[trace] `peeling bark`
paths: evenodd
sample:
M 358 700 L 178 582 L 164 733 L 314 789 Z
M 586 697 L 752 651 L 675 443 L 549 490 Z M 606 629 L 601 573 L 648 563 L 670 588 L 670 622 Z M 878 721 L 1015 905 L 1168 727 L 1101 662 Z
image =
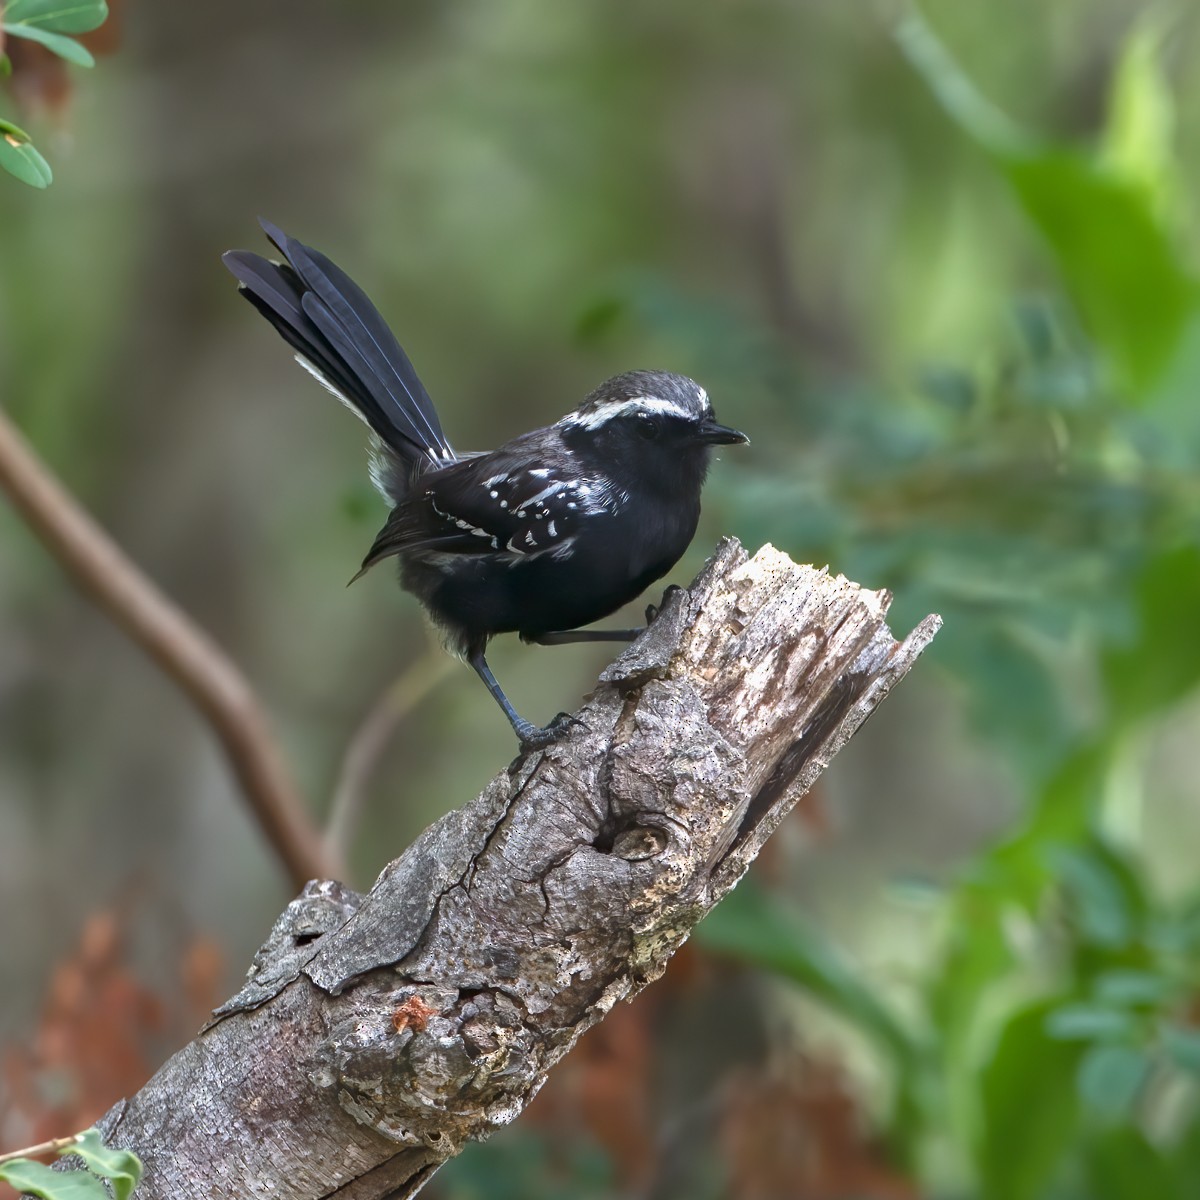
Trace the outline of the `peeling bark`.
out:
M 733 887 L 779 822 L 927 645 L 941 622 L 930 616 L 901 644 L 883 622 L 890 597 L 801 565 L 767 546 L 752 559 L 732 541 L 722 543 L 689 591 L 673 590 L 648 631 L 608 668 L 567 736 L 546 750 L 515 760 L 476 800 L 436 822 L 360 896 L 334 882 L 311 882 L 280 918 L 252 965 L 246 986 L 136 1094 L 100 1122 L 107 1141 L 136 1151 L 147 1165 L 138 1197 L 380 1198 L 413 1196 L 444 1160 L 516 1117 L 582 1032 L 658 976 L 698 921 Z

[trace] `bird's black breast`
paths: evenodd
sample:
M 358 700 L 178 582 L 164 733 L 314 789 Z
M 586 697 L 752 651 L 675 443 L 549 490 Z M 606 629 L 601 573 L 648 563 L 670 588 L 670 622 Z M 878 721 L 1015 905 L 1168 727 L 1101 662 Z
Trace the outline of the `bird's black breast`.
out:
M 532 635 L 584 626 L 611 614 L 669 571 L 682 555 L 694 534 L 698 511 L 677 511 L 670 520 L 650 519 L 628 506 L 601 516 L 581 518 L 571 541 L 556 554 L 552 549 L 518 556 L 510 552 L 471 555 L 423 553 L 402 556 L 402 579 L 406 587 L 424 601 L 437 620 L 464 644 L 505 631 Z

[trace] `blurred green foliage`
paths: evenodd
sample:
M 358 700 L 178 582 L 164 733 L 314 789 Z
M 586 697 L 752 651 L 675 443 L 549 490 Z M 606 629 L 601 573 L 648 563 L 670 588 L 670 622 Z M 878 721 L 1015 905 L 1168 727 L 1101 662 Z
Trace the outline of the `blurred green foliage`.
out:
M 887 28 L 874 6 L 757 0 L 733 7 L 582 1 L 329 6 L 302 2 L 285 8 L 141 12 L 151 34 L 94 81 L 103 103 L 81 107 L 73 173 L 27 213 L 1 194 L 0 363 L 5 398 L 31 437 L 151 570 L 238 654 L 269 696 L 311 792 L 318 795 L 370 697 L 424 645 L 415 613 L 384 581 L 341 591 L 382 514 L 359 474 L 358 431 L 299 378 L 230 295 L 216 252 L 252 237 L 258 210 L 333 254 L 375 294 L 429 383 L 453 438 L 483 446 L 558 415 L 607 372 L 657 365 L 694 374 L 754 445 L 713 468 L 701 537 L 680 581 L 721 532 L 780 548 L 895 593 L 893 629 L 938 610 L 946 621 L 920 669 L 847 752 L 877 755 L 858 822 L 794 867 L 800 877 L 857 845 L 922 886 L 853 896 L 873 930 L 853 938 L 824 917 L 846 900 L 831 884 L 807 912 L 778 877 L 738 889 L 697 935 L 702 947 L 774 976 L 781 994 L 832 1015 L 847 1062 L 869 1061 L 860 1104 L 921 1196 L 1013 1200 L 1191 1200 L 1200 1174 L 1200 881 L 1191 847 L 1196 770 L 1194 692 L 1200 680 L 1200 368 L 1194 184 L 1200 156 L 1200 35 L 1191 7 L 1106 0 L 931 0 Z M 261 852 L 236 815 L 224 778 L 203 751 L 182 752 L 166 690 L 129 691 L 126 651 L 98 652 L 36 547 L 17 534 L 5 540 L 0 592 L 20 636 L 0 640 L 0 767 L 38 825 L 82 844 L 48 879 L 89 881 L 127 860 L 156 862 L 211 927 L 243 931 L 246 957 L 279 906 Z M 468 680 L 415 713 L 387 767 L 357 866 L 367 879 L 429 818 L 474 791 L 512 748 L 489 703 Z M 615 1172 L 593 1141 L 562 1144 L 526 1124 L 449 1164 L 430 1188 L 454 1199 L 612 1195 Z M 592 682 L 597 660 L 500 644 L 497 667 L 522 711 L 549 715 Z M 919 710 L 923 687 L 963 722 L 900 724 L 908 780 L 881 746 L 882 724 Z M 895 788 L 932 791 L 919 836 L 896 849 Z M 9 824 L 0 846 L 14 906 L 37 889 Z M 977 839 L 990 769 L 1015 800 Z M 10 665 L 26 642 L 59 660 L 44 682 Z M 900 967 L 878 948 L 897 910 L 912 926 Z M 1185 742 L 1176 776 L 1160 762 L 1166 728 Z M 116 810 L 153 842 L 149 852 L 114 832 Z M 959 820 L 968 832 L 937 855 L 938 832 Z
M 916 9 L 899 22 L 896 41 L 947 115 L 946 137 L 967 136 L 982 149 L 1053 259 L 1061 290 L 1014 302 L 1011 328 L 984 367 L 947 360 L 924 367 L 902 393 L 856 385 L 821 411 L 805 410 L 805 434 L 819 449 L 801 463 L 782 453 L 777 468 L 714 479 L 732 526 L 752 546 L 766 539 L 863 580 L 885 579 L 897 594 L 895 626 L 904 630 L 930 609 L 946 617 L 930 655 L 960 681 L 960 694 L 980 734 L 999 743 L 1029 798 L 1017 827 L 966 864 L 935 899 L 938 948 L 905 1007 L 896 1009 L 837 946 L 773 895 L 745 883 L 698 930 L 699 944 L 787 978 L 861 1035 L 890 1069 L 889 1144 L 926 1195 L 976 1195 L 989 1200 L 1190 1200 L 1200 1178 L 1200 874 L 1182 900 L 1160 897 L 1133 821 L 1114 810 L 1148 802 L 1136 784 L 1147 727 L 1200 685 L 1200 489 L 1200 439 L 1173 402 L 1179 390 L 1200 391 L 1195 349 L 1200 293 L 1186 247 L 1189 217 L 1173 145 L 1174 104 L 1161 59 L 1171 21 L 1160 5 L 1133 22 L 1112 75 L 1105 125 L 1089 146 L 1065 144 L 1026 131 L 989 104 Z M 785 394 L 797 388 L 802 368 L 779 339 L 716 308 L 698 304 L 660 279 L 629 278 L 580 317 L 580 337 L 602 340 L 624 322 L 681 342 L 719 379 L 752 375 Z
M 1017 308 L 1015 337 L 988 372 L 948 363 L 926 371 L 910 398 L 858 396 L 854 420 L 874 429 L 878 442 L 855 438 L 847 458 L 800 485 L 760 478 L 739 512 L 739 524 L 788 545 L 790 508 L 762 520 L 771 486 L 792 487 L 796 504 L 827 514 L 825 554 L 850 576 L 893 580 L 907 616 L 934 607 L 947 619 L 932 652 L 962 683 L 982 732 L 999 740 L 1027 783 L 1029 800 L 1018 829 L 967 864 L 936 901 L 943 924 L 942 950 L 920 983 L 915 1011 L 893 1015 L 819 934 L 780 914 L 762 894 L 742 888 L 700 929 L 700 940 L 794 979 L 866 1036 L 892 1066 L 892 1145 L 933 1196 L 955 1180 L 965 1193 L 1001 1200 L 1188 1198 L 1200 1177 L 1200 881 L 1178 902 L 1159 897 L 1137 836 L 1113 834 L 1114 808 L 1149 801 L 1137 795 L 1145 728 L 1200 685 L 1200 550 L 1196 484 L 1200 442 L 1176 425 L 1165 383 L 1191 356 L 1199 294 L 1176 222 L 1185 220 L 1172 147 L 1173 105 L 1160 63 L 1165 10 L 1152 7 L 1131 29 L 1114 78 L 1107 125 L 1094 147 L 1059 146 L 1025 133 L 988 105 L 920 16 L 911 13 L 899 26 L 899 42 L 956 127 L 983 148 L 1055 258 L 1063 288 L 1060 299 Z M 1084 677 L 1102 701 L 1084 722 L 1063 678 L 1054 642 L 1085 646 Z

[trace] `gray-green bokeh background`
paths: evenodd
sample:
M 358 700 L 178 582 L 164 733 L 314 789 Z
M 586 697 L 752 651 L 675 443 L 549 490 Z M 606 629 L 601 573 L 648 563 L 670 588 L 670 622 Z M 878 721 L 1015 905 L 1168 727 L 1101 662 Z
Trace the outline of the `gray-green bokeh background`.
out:
M 27 119 L 58 175 L 43 195 L 0 176 L 0 401 L 51 465 L 147 572 L 234 655 L 260 692 L 314 812 L 323 812 L 347 742 L 381 691 L 433 645 L 416 607 L 382 570 L 345 589 L 385 512 L 366 481 L 362 429 L 291 363 L 285 348 L 238 298 L 218 256 L 233 245 L 262 249 L 259 213 L 332 256 L 370 292 L 411 354 L 456 444 L 482 448 L 558 416 L 607 374 L 640 365 L 692 374 L 754 444 L 723 453 L 712 473 L 699 537 L 670 579 L 686 583 L 722 533 L 763 541 L 895 592 L 898 633 L 935 607 L 948 618 L 939 646 L 836 763 L 823 798 L 833 829 L 789 825 L 772 888 L 845 948 L 902 1010 L 925 1011 L 912 980 L 932 968 L 956 909 L 897 880 L 952 882 L 971 873 L 996 835 L 1017 829 L 1079 746 L 1131 737 L 1106 722 L 1107 647 L 1147 627 L 1137 582 L 1149 562 L 1195 539 L 1197 337 L 1182 326 L 1164 365 L 1124 377 L 1082 309 L 1067 256 L 1023 206 L 989 153 L 939 102 L 889 34 L 887 5 L 831 0 L 371 3 L 129 4 L 120 50 L 83 76 L 61 133 Z M 10 511 L 0 506 L 0 1038 L 20 1039 L 32 1025 L 46 975 L 90 910 L 135 896 L 137 955 L 150 982 L 177 970 L 169 948 L 203 930 L 224 946 L 229 991 L 289 894 L 206 730 L 176 690 L 75 590 Z M 937 0 L 924 13 L 978 88 L 1020 124 L 1055 144 L 1094 145 L 1111 114 L 1110 83 L 1144 5 L 1126 0 Z M 472 796 L 512 755 L 511 732 L 469 670 L 455 667 L 399 730 L 376 775 L 351 862 L 360 887 L 436 815 Z M 1116 832 L 1170 897 L 1196 889 L 1196 711 L 1179 685 L 1137 734 L 1153 759 L 1107 757 L 1090 823 Z M 1183 7 L 1161 57 L 1173 107 L 1170 234 L 1181 273 L 1194 265 L 1197 232 L 1189 188 L 1200 162 L 1200 27 Z M 605 660 L 604 648 L 530 649 L 502 638 L 492 664 L 520 711 L 542 721 L 575 704 Z M 929 1185 L 970 1175 L 929 1153 L 917 1173 Z

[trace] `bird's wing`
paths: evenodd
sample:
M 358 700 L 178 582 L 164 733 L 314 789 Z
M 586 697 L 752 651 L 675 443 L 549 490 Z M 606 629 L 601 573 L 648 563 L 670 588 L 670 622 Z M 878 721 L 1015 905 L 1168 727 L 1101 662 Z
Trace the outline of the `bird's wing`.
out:
M 409 551 L 459 555 L 500 554 L 516 562 L 523 558 L 546 553 L 560 558 L 570 555 L 581 520 L 596 508 L 596 484 L 548 467 L 529 467 L 530 457 L 500 451 L 464 460 L 421 477 L 404 503 L 395 508 L 364 561 L 363 571 L 384 558 Z

